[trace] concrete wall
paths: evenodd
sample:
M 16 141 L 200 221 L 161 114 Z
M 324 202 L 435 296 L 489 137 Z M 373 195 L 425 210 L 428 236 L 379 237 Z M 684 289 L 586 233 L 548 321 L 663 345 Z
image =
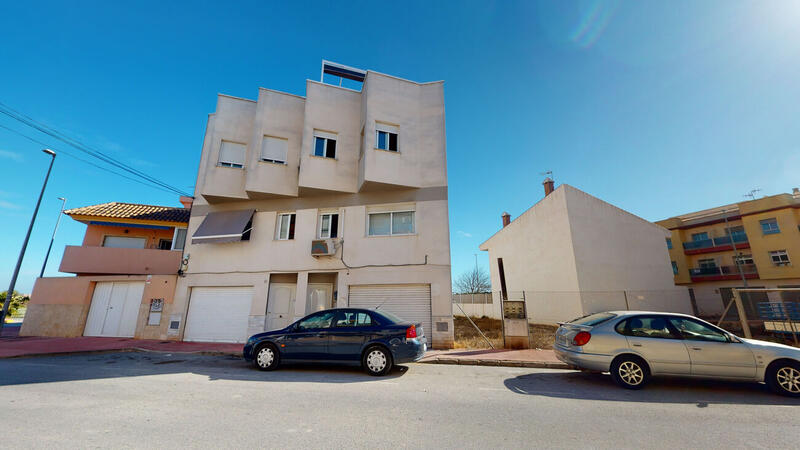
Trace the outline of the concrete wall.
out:
M 145 285 L 136 326 L 135 337 L 145 339 L 170 339 L 167 332 L 169 312 L 172 308 L 177 275 L 154 275 L 149 277 L 143 276 L 89 276 L 40 278 L 36 281 L 20 332 L 22 336 L 74 337 L 83 335 L 87 317 L 95 286 L 97 282 L 130 281 L 144 281 Z M 146 326 L 150 302 L 154 298 L 164 299 L 164 311 L 161 322 L 158 326 Z
M 59 268 L 59 272 L 81 274 L 177 274 L 180 267 L 182 255 L 181 251 L 150 249 L 135 249 L 103 247 L 66 246 Z
M 571 319 L 590 312 L 640 307 L 644 309 L 681 312 L 691 312 L 688 291 L 674 286 L 671 266 L 665 244 L 666 230 L 567 185 L 562 185 L 480 246 L 481 250 L 489 250 L 492 288 L 499 302 L 500 283 L 497 258 L 503 259 L 507 287 L 510 299 L 521 299 L 524 290 L 529 319 L 535 322 L 553 322 Z
M 173 227 L 165 230 L 134 227 L 99 225 L 90 225 L 87 226 L 82 245 L 99 247 L 103 245 L 103 241 L 106 236 L 135 237 L 142 237 L 148 239 L 145 248 L 158 248 L 159 242 L 162 239 L 172 240 L 174 232 Z

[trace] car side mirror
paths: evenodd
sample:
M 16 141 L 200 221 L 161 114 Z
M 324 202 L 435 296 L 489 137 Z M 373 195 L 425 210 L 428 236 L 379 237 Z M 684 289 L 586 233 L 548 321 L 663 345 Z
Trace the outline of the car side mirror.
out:
M 728 342 L 731 343 L 741 343 L 742 341 L 738 339 L 738 337 L 732 334 L 727 334 Z

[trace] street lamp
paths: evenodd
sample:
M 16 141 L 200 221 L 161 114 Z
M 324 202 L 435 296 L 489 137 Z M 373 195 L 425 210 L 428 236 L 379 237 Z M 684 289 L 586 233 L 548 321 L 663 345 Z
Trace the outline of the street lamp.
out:
M 0 333 L 1 335 L 5 320 L 12 299 L 15 286 L 26 249 L 32 230 L 41 202 L 55 159 L 56 153 L 49 149 L 44 149 L 43 152 L 51 156 L 51 159 L 42 188 L 35 207 L 17 262 L 7 291 L 6 300 L 3 305 L 2 312 L 0 312 Z
M 40 274 L 39 278 L 42 278 L 44 274 L 46 266 L 54 241 L 61 217 L 64 211 L 64 207 L 65 205 L 66 199 L 62 197 L 58 197 L 59 200 L 62 200 L 61 208 L 55 226 L 48 249 L 46 253 Z

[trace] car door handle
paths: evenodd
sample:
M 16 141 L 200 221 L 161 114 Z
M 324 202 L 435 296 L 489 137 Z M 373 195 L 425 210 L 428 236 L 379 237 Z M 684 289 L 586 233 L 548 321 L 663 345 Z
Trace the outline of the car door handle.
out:
M 703 348 L 696 347 L 692 347 L 692 350 L 701 351 L 702 349 Z
M 638 343 L 633 343 L 632 346 L 637 347 L 642 347 L 642 344 Z

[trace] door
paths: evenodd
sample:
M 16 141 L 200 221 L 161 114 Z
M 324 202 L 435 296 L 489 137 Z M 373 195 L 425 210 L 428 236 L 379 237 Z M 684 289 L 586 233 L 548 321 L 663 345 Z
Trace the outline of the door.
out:
M 252 287 L 193 287 L 191 293 L 184 335 L 184 340 L 189 341 L 216 342 L 229 342 L 236 343 L 245 342 L 248 336 L 248 324 L 254 291 Z
M 635 316 L 624 321 L 617 325 L 616 330 L 625 335 L 630 349 L 642 356 L 648 363 L 654 374 L 664 374 L 689 375 L 691 370 L 689 354 L 678 332 L 669 322 L 665 316 Z
M 367 313 L 359 311 L 349 310 L 337 310 L 333 323 L 329 331 L 328 349 L 331 359 L 339 361 L 360 361 L 361 349 L 371 332 L 373 325 L 372 317 Z
M 401 284 L 399 285 L 351 285 L 349 291 L 349 307 L 353 308 L 376 309 L 386 311 L 413 323 L 422 323 L 424 332 L 430 336 L 432 329 L 430 284 Z
M 332 308 L 332 296 L 333 286 L 329 283 L 309 283 L 308 286 L 307 310 L 307 314 Z
M 283 358 L 289 360 L 320 361 L 324 361 L 329 359 L 328 350 L 329 328 L 334 318 L 334 311 L 324 311 L 312 315 L 300 320 L 286 336 L 283 341 L 284 346 L 281 350 Z
M 756 362 L 752 351 L 743 343 L 730 341 L 726 333 L 721 330 L 699 321 L 693 319 L 681 317 L 674 317 L 669 320 L 682 335 L 690 357 L 692 375 L 751 379 L 755 378 L 756 370 Z
M 278 330 L 284 328 L 290 324 L 294 316 L 294 307 L 296 295 L 296 284 L 286 283 L 270 283 L 268 296 L 266 324 L 266 331 Z
M 134 337 L 140 307 L 144 289 L 144 282 L 98 282 L 95 286 L 84 332 L 84 336 L 123 337 Z

